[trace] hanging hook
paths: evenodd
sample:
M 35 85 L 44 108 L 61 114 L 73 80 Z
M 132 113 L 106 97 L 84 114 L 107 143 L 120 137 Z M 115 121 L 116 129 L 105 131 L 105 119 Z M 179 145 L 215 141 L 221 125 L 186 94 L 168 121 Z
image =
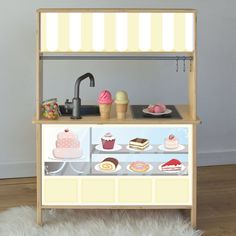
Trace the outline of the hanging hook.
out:
M 186 70 L 186 57 L 184 55 L 183 64 L 183 72 L 187 71 Z
M 179 70 L 179 59 L 180 58 L 176 57 L 176 72 L 180 71 Z

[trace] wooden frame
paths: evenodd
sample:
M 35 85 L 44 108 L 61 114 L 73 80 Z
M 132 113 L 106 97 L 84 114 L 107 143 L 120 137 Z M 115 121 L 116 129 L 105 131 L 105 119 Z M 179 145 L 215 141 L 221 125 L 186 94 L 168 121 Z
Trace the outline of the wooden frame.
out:
M 88 8 L 74 9 L 70 8 L 60 9 L 55 8 L 49 9 L 37 9 L 37 29 L 36 33 L 37 37 L 36 46 L 36 115 L 32 122 L 36 124 L 36 144 L 37 167 L 36 166 L 37 174 L 37 222 L 40 226 L 42 223 L 42 209 L 47 208 L 100 208 L 109 208 L 116 209 L 120 208 L 135 209 L 191 209 L 191 222 L 193 227 L 195 227 L 197 223 L 196 216 L 197 207 L 196 190 L 197 167 L 196 154 L 196 125 L 201 122 L 197 116 L 196 101 L 197 95 L 196 91 L 197 69 L 197 24 L 197 12 L 193 9 L 150 9 L 146 8 L 124 9 L 120 8 L 116 9 L 103 8 L 99 9 Z M 43 98 L 43 61 L 39 58 L 42 54 L 40 50 L 41 41 L 41 37 L 40 33 L 41 29 L 41 13 L 56 12 L 60 13 L 81 12 L 140 12 L 140 11 L 144 12 L 173 13 L 193 13 L 195 19 L 194 32 L 195 30 L 194 47 L 194 52 L 178 52 L 172 54 L 179 54 L 183 53 L 193 57 L 192 64 L 192 68 L 189 73 L 188 96 L 188 104 L 186 105 L 177 106 L 178 110 L 183 117 L 181 121 L 176 120 L 168 121 L 164 119 L 157 120 L 158 122 L 154 121 L 140 120 L 138 122 L 133 120 L 130 112 L 129 111 L 127 120 L 121 122 L 113 118 L 107 122 L 102 121 L 97 118 L 93 118 L 89 117 L 79 121 L 66 118 L 60 118 L 59 120 L 55 121 L 46 120 L 41 117 L 41 105 Z M 42 206 L 42 172 L 41 141 L 42 124 L 54 124 L 52 123 L 61 124 L 89 124 L 93 123 L 98 124 L 135 124 L 139 123 L 144 124 L 191 124 L 193 129 L 193 137 L 192 141 L 193 145 L 192 162 L 192 206 L 124 206 L 94 206 L 96 207 L 88 206 Z M 59 55 L 56 53 L 46 53 L 50 55 Z M 163 52 L 159 54 L 170 54 L 169 52 L 163 53 Z M 82 54 L 90 54 L 86 52 Z M 66 55 L 70 55 L 70 53 L 66 53 Z M 77 55 L 80 53 L 72 53 Z

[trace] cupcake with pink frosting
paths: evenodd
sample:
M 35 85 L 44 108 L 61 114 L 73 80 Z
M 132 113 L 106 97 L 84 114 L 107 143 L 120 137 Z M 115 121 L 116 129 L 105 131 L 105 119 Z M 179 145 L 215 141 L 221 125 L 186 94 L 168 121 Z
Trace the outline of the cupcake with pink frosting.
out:
M 82 154 L 82 152 L 80 147 L 80 143 L 76 135 L 68 129 L 65 129 L 64 132 L 62 132 L 58 133 L 56 143 L 56 147 L 57 148 L 53 149 L 53 156 L 56 158 L 79 158 Z
M 98 100 L 99 107 L 101 119 L 105 119 L 105 120 L 110 118 L 111 107 L 112 103 L 113 102 L 111 93 L 107 90 L 103 90 L 100 94 Z
M 109 149 L 109 150 L 114 148 L 115 142 L 115 137 L 109 132 L 105 134 L 104 135 L 101 139 L 103 149 Z

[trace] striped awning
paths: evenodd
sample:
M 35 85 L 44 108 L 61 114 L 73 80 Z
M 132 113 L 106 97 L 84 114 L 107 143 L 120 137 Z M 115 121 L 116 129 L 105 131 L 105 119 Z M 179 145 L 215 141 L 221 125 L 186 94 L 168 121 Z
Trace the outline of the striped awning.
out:
M 195 30 L 194 13 L 176 13 L 142 12 L 92 12 L 54 13 L 45 12 L 41 14 L 40 34 L 41 38 L 40 49 L 41 52 L 190 52 L 194 51 L 194 34 Z

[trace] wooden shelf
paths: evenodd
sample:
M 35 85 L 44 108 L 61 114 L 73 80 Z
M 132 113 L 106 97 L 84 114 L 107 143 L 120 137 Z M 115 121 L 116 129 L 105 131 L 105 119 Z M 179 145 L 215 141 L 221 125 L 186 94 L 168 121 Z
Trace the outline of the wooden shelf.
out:
M 48 120 L 43 118 L 38 120 L 34 118 L 32 122 L 34 124 L 198 124 L 201 122 L 198 116 L 196 120 L 192 119 L 189 110 L 189 106 L 185 105 L 176 105 L 176 107 L 178 111 L 182 117 L 182 119 L 157 118 L 157 119 L 152 118 L 134 119 L 133 118 L 130 109 L 128 109 L 127 116 L 125 120 L 119 120 L 116 118 L 114 105 L 112 108 L 111 117 L 111 119 L 107 120 L 102 120 L 101 121 L 100 116 L 85 116 L 77 120 L 69 118 L 71 117 L 65 116 L 61 117 L 57 120 Z

